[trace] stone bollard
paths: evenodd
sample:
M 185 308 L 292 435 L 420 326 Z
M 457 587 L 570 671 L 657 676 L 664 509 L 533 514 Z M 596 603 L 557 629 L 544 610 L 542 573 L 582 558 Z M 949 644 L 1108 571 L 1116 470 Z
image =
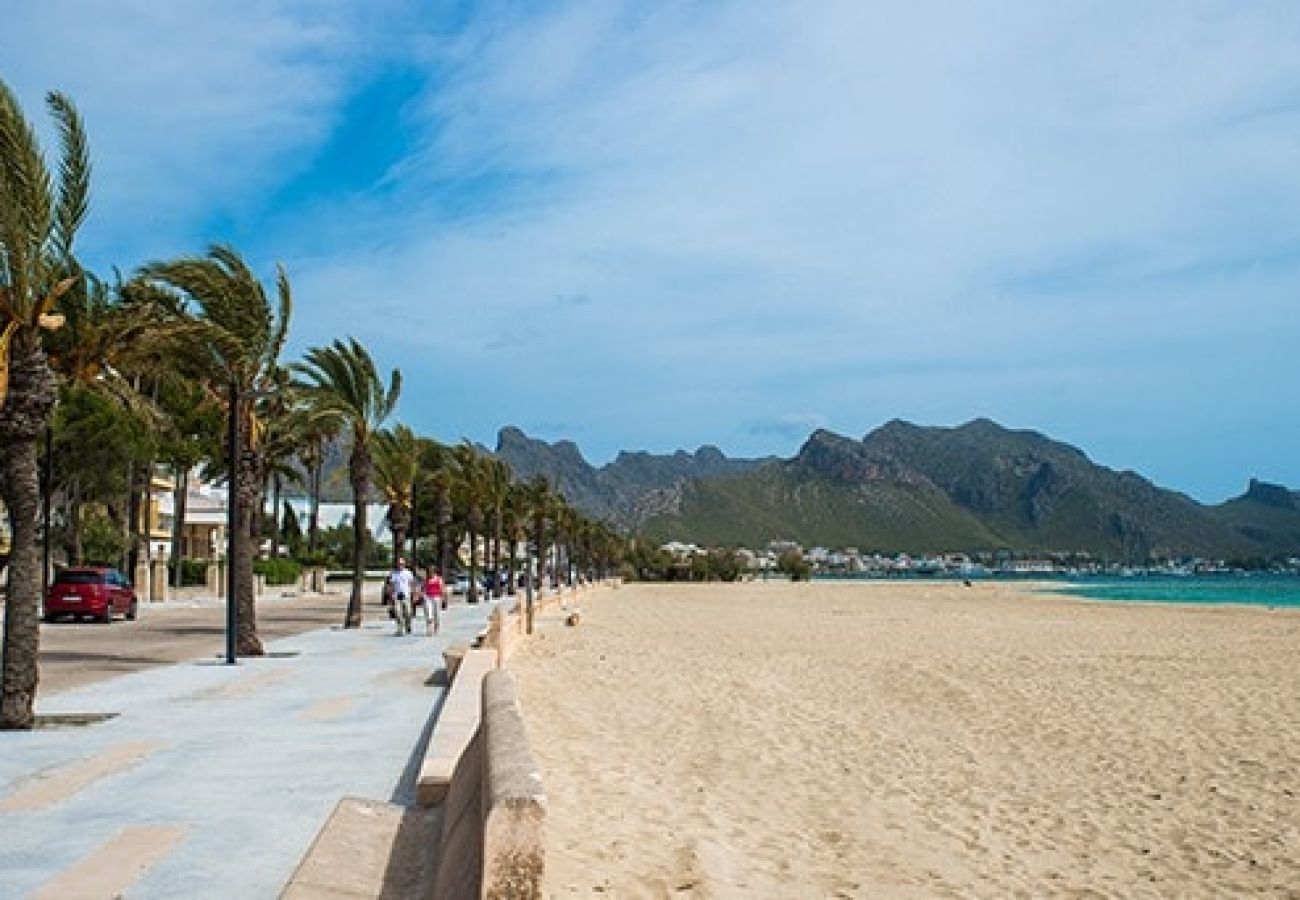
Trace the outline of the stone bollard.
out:
M 168 571 L 166 559 L 156 559 L 151 562 L 150 602 L 165 602 L 168 598 Z

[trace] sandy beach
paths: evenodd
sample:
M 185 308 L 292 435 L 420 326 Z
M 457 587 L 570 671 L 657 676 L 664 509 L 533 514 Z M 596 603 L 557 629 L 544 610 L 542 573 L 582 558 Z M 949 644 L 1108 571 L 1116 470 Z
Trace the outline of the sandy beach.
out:
M 577 628 L 564 628 L 553 611 L 541 621 L 541 634 L 513 659 L 531 739 L 544 772 L 549 797 L 546 896 L 682 897 L 1265 896 L 1300 897 L 1300 618 L 1295 611 L 1088 603 L 998 584 L 875 583 L 796 585 L 775 582 L 734 585 L 631 585 L 586 596 Z

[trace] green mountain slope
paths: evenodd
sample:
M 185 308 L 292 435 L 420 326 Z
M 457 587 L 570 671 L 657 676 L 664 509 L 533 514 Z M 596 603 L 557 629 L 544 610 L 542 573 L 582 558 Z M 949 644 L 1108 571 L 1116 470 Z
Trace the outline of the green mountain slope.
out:
M 774 539 L 884 551 L 971 551 L 1008 549 L 1043 552 L 1083 552 L 1107 559 L 1140 561 L 1152 557 L 1273 555 L 1299 546 L 1300 513 L 1267 506 L 1274 519 L 1260 525 L 1258 497 L 1244 505 L 1208 508 L 1179 493 L 1160 488 L 1133 472 L 1117 472 L 1094 463 L 1078 449 L 1031 431 L 1011 431 L 983 418 L 955 428 L 931 428 L 894 421 L 856 441 L 825 431 L 814 432 L 793 460 L 770 464 L 741 475 L 688 484 L 680 493 L 677 505 L 647 522 L 646 532 L 655 537 L 757 546 Z
M 1300 545 L 1300 492 L 1291 491 L 1284 487 L 1251 479 L 1246 494 L 1211 508 L 1211 512 L 1222 522 L 1242 537 L 1260 546 L 1266 556 L 1297 552 Z

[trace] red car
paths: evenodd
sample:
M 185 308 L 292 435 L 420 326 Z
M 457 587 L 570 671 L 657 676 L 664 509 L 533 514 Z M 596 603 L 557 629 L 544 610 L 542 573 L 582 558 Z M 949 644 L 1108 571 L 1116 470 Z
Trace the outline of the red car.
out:
M 45 599 L 44 620 L 51 623 L 61 615 L 69 615 L 73 618 L 90 617 L 104 623 L 111 623 L 114 613 L 121 613 L 128 621 L 136 618 L 138 602 L 135 592 L 123 574 L 116 569 L 104 567 L 79 567 L 63 569 L 57 573 Z

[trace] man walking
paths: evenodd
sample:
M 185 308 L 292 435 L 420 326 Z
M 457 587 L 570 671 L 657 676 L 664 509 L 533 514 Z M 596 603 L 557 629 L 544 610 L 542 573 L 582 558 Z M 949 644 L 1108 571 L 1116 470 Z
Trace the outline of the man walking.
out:
M 399 557 L 397 564 L 389 577 L 389 584 L 394 606 L 394 612 L 398 635 L 411 633 L 412 608 L 411 604 L 414 582 L 414 575 L 408 567 L 405 559 Z

